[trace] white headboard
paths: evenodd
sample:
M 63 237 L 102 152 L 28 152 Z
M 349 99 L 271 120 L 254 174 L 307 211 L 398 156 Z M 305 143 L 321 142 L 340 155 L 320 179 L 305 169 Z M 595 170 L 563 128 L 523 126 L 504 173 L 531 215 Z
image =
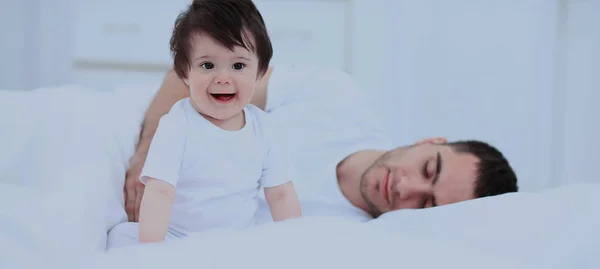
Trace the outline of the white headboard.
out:
M 76 1 L 74 38 L 75 42 L 74 54 L 72 58 L 74 83 L 102 89 L 109 88 L 120 83 L 159 83 L 171 63 L 169 41 L 175 19 L 179 12 L 187 7 L 189 0 L 156 0 L 152 1 L 134 0 L 125 1 L 113 0 Z M 279 0 L 264 1 L 254 1 L 262 14 L 270 33 L 274 48 L 272 65 L 285 64 L 304 64 L 334 66 L 352 73 L 352 48 L 353 4 L 351 0 L 293 1 Z

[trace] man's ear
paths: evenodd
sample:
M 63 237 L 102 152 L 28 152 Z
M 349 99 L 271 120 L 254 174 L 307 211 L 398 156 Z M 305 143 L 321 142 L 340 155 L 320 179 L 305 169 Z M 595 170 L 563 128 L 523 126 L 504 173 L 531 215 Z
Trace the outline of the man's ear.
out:
M 416 145 L 427 144 L 443 144 L 447 143 L 447 139 L 442 137 L 435 137 L 437 138 L 432 138 L 424 139 L 420 140 L 415 143 Z

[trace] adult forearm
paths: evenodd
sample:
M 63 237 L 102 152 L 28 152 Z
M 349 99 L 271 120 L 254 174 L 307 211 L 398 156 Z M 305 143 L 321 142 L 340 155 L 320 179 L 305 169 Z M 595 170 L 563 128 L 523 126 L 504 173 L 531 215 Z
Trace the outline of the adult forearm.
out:
M 144 159 L 147 154 L 151 141 L 156 131 L 161 117 L 169 112 L 172 106 L 178 101 L 189 96 L 189 91 L 187 86 L 176 74 L 173 70 L 169 70 L 165 76 L 164 80 L 159 90 L 149 106 L 149 107 L 145 114 L 142 126 L 142 128 L 136 152 L 136 157 Z
M 144 159 L 148 152 L 150 145 L 150 143 L 157 129 L 159 120 L 146 119 L 143 123 L 139 141 L 137 146 L 136 153 L 139 157 L 143 157 Z

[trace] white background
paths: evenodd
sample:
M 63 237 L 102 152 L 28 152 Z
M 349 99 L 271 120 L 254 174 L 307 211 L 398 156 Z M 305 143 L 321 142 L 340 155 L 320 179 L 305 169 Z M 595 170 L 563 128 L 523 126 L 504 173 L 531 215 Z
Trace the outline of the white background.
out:
M 445 136 L 451 139 L 482 139 L 497 145 L 510 159 L 517 171 L 523 190 L 534 190 L 566 183 L 600 180 L 596 172 L 596 165 L 600 164 L 600 124 L 596 118 L 600 111 L 595 105 L 600 99 L 600 16 L 600 0 L 336 0 L 295 0 L 256 1 L 264 16 L 275 46 L 274 66 L 280 63 L 308 63 L 340 67 L 351 73 L 362 88 L 370 93 L 372 105 L 383 117 L 400 145 L 428 136 Z M 157 85 L 170 62 L 168 39 L 175 16 L 190 1 L 186 0 L 2 0 L 0 12 L 0 89 L 24 89 L 74 83 L 106 91 L 121 83 L 145 83 Z

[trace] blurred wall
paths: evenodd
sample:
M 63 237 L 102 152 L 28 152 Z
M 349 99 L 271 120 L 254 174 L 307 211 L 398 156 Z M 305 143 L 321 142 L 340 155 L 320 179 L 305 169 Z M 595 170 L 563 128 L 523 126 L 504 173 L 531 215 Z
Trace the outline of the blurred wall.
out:
M 563 128 L 554 130 L 559 133 L 560 148 L 562 150 L 555 153 L 559 156 L 556 165 L 561 170 L 556 172 L 561 175 L 559 182 L 566 183 L 585 181 L 591 181 L 600 182 L 600 175 L 596 172 L 600 161 L 600 106 L 600 48 L 600 1 L 596 0 L 570 1 L 566 9 L 566 22 L 564 26 L 564 34 L 563 45 L 566 49 L 562 62 L 564 75 L 561 84 L 563 90 L 558 97 L 564 102 L 559 102 L 557 106 L 562 113 L 557 113 L 557 120 L 564 124 Z
M 600 0 L 508 0 L 496 1 L 466 0 L 328 0 L 316 1 L 257 0 L 257 4 L 263 13 L 275 45 L 274 66 L 292 63 L 326 65 L 341 68 L 352 74 L 363 89 L 372 93 L 369 101 L 382 116 L 400 145 L 428 136 L 445 136 L 451 139 L 483 139 L 496 145 L 509 157 L 521 179 L 522 190 L 534 190 L 566 183 L 600 180 L 595 174 L 594 165 L 598 162 L 600 126 L 594 116 L 600 114 L 600 108 L 594 107 L 600 97 L 600 16 Z M 85 0 L 4 0 L 0 20 L 2 39 L 0 70 L 0 88 L 25 89 L 69 83 L 76 83 L 106 91 L 122 83 L 144 83 L 156 88 L 170 63 L 168 40 L 174 18 L 190 0 Z
M 428 1 L 396 1 L 390 9 L 395 10 L 395 26 L 390 33 L 393 38 L 393 67 L 385 70 L 395 86 L 382 102 L 386 102 L 385 109 L 395 107 L 395 113 L 387 114 L 391 125 L 397 124 L 396 132 L 410 141 L 437 134 L 452 139 L 483 139 L 500 148 L 507 156 L 516 170 L 524 190 L 540 188 L 554 181 L 552 172 L 554 133 L 554 109 L 555 93 L 563 90 L 556 88 L 555 77 L 564 75 L 556 73 L 555 60 L 563 54 L 556 45 L 557 35 L 563 35 L 558 31 L 559 17 L 562 11 L 558 1 L 538 0 L 513 0 L 491 1 L 457 0 L 450 1 L 432 0 Z
M 26 56 L 27 47 L 25 47 L 31 35 L 27 33 L 32 27 L 25 18 L 26 3 L 18 0 L 2 0 L 2 9 L 0 9 L 0 35 L 1 39 L 0 46 L 0 89 L 19 89 L 28 87 L 25 75 L 25 64 L 23 60 Z

